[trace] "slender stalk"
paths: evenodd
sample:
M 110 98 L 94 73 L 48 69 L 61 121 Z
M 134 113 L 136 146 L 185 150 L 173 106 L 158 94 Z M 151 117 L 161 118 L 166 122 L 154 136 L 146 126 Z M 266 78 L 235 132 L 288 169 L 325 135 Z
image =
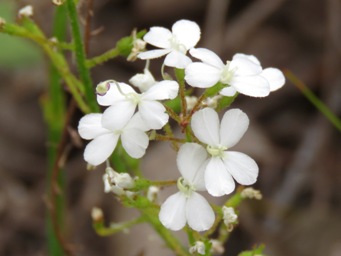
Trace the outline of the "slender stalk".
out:
M 72 35 L 75 47 L 75 53 L 76 59 L 79 75 L 84 85 L 85 93 L 85 97 L 87 100 L 89 105 L 92 112 L 99 112 L 99 107 L 97 103 L 94 90 L 91 79 L 89 70 L 86 64 L 85 48 L 84 47 L 81 34 L 75 2 L 72 0 L 66 0 L 66 4 L 70 20 L 71 28 Z
M 333 124 L 335 128 L 339 130 L 341 133 L 341 119 L 340 119 L 331 111 L 329 107 L 322 102 L 308 87 L 291 72 L 287 70 L 286 69 L 285 74 L 289 81 L 291 81 L 302 93 L 325 117 Z

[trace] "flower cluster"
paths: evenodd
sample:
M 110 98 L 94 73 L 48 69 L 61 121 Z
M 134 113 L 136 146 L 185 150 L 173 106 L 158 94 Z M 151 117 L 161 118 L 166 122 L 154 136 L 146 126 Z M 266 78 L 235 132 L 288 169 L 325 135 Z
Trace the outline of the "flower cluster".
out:
M 107 107 L 102 114 L 94 113 L 84 116 L 79 123 L 78 130 L 81 137 L 92 141 L 85 147 L 84 158 L 90 164 L 96 166 L 106 161 L 113 152 L 120 140 L 125 151 L 133 158 L 141 158 L 146 152 L 152 132 L 163 128 L 168 123 L 170 115 L 186 133 L 185 139 L 174 140 L 178 143 L 177 166 L 181 176 L 177 182 L 178 191 L 163 202 L 160 207 L 159 219 L 164 226 L 172 230 L 180 230 L 187 225 L 198 232 L 210 229 L 215 221 L 215 213 L 207 200 L 198 192 L 206 191 L 212 196 L 217 197 L 231 194 L 235 189 L 236 183 L 247 186 L 256 183 L 259 169 L 255 161 L 246 154 L 231 150 L 243 136 L 249 125 L 249 117 L 241 109 L 230 109 L 225 112 L 220 121 L 218 113 L 215 109 L 220 101 L 229 97 L 235 97 L 237 93 L 255 97 L 264 97 L 283 86 L 286 80 L 280 70 L 272 67 L 263 69 L 259 61 L 255 56 L 238 53 L 225 63 L 213 52 L 204 48 L 195 48 L 200 38 L 200 28 L 194 21 L 180 20 L 173 25 L 171 30 L 161 27 L 152 27 L 144 36 L 144 43 L 160 48 L 136 53 L 138 59 L 147 60 L 147 65 L 143 72 L 132 77 L 129 82 L 139 90 L 123 82 L 107 81 L 100 83 L 97 87 L 97 102 L 102 106 Z M 109 168 L 104 176 L 105 190 L 120 195 L 126 190 L 135 187 L 129 174 L 118 174 Z M 168 80 L 156 81 L 148 67 L 150 59 L 165 56 L 162 71 L 165 66 L 173 68 L 177 71 L 182 70 L 182 81 Z M 190 95 L 184 86 L 178 86 L 185 81 L 190 87 L 207 89 L 219 85 L 216 95 L 203 95 L 199 99 Z M 226 226 L 236 222 L 237 216 L 231 207 L 221 209 Z M 161 101 L 174 99 L 178 97 L 182 109 L 180 113 L 170 107 L 166 107 Z M 146 197 L 155 202 L 157 197 L 158 187 L 152 186 Z M 198 243 L 191 250 L 203 254 L 202 244 Z M 163 138 L 172 141 L 169 130 Z

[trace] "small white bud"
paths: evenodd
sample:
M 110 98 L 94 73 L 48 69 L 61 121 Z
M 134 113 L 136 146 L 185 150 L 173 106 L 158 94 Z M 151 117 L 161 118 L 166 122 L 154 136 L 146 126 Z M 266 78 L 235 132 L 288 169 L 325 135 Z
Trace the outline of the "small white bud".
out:
M 96 92 L 98 95 L 103 96 L 107 93 L 110 88 L 110 81 L 108 81 L 110 80 L 99 83 L 96 87 Z
M 127 58 L 128 61 L 135 61 L 137 59 L 137 55 L 141 52 L 145 51 L 146 46 L 146 42 L 141 39 L 137 38 L 136 37 L 136 30 L 133 30 L 132 34 L 133 40 L 133 47 L 131 51 L 131 52 Z
M 147 197 L 149 201 L 154 202 L 157 200 L 158 194 L 160 190 L 159 187 L 155 186 L 150 186 L 148 189 L 147 193 Z
M 215 109 L 218 105 L 219 98 L 220 99 L 223 97 L 220 95 L 215 95 L 217 96 L 206 98 L 208 99 L 204 100 L 203 104 L 207 106 L 208 107 Z
M 65 0 L 52 0 L 52 3 L 56 5 L 57 6 L 62 6 L 60 5 L 64 4 Z
M 1 16 L 0 19 L 0 29 L 2 25 L 3 26 L 5 24 L 6 24 L 5 18 L 4 20 Z
M 222 210 L 223 212 L 223 217 L 224 223 L 227 227 L 229 232 L 231 232 L 233 229 L 233 224 L 237 221 L 238 217 L 236 213 L 235 212 L 233 207 L 229 207 L 223 206 Z
M 249 188 L 245 188 L 241 193 L 241 196 L 244 198 L 246 198 L 260 200 L 262 199 L 262 195 L 260 191 L 258 190 L 253 189 L 252 187 L 247 187 Z
M 185 96 L 186 103 L 187 107 L 187 112 L 190 112 L 194 107 L 197 103 L 198 102 L 198 98 L 195 96 Z
M 142 74 L 137 74 L 130 78 L 129 82 L 136 87 L 140 89 L 141 92 L 145 92 L 146 91 L 156 83 L 156 82 L 153 76 L 149 70 L 148 69 L 144 69 L 144 73 Z
M 19 18 L 28 17 L 34 16 L 33 15 L 33 7 L 30 5 L 28 5 L 24 7 L 19 10 L 18 14 Z
M 114 183 L 118 186 L 124 189 L 130 189 L 134 187 L 135 186 L 135 182 L 133 178 L 127 173 L 116 173 L 116 174 L 113 179 Z
M 93 207 L 91 212 L 91 216 L 93 220 L 94 221 L 98 222 L 103 220 L 103 212 L 100 208 L 96 207 Z
M 202 255 L 205 255 L 205 244 L 201 241 L 196 241 L 194 245 L 195 246 L 190 247 L 189 250 L 189 251 L 191 254 L 198 253 Z
M 211 239 L 210 241 L 212 245 L 211 250 L 212 253 L 215 254 L 223 254 L 225 250 L 225 249 L 222 243 L 219 241 L 215 239 Z

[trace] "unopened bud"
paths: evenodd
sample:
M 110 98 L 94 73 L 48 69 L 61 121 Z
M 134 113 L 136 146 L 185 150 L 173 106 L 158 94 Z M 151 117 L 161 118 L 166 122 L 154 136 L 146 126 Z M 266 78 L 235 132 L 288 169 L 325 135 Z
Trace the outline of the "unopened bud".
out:
M 33 15 L 33 7 L 30 5 L 28 5 L 24 7 L 19 10 L 18 15 L 19 18 L 28 17 L 34 16 Z
M 219 98 L 220 99 L 223 97 L 220 95 L 215 95 L 217 96 L 207 98 L 207 99 L 202 103 L 208 107 L 215 109 L 218 105 Z
M 107 93 L 110 88 L 110 83 L 109 81 L 105 81 L 100 83 L 96 86 L 96 93 L 101 96 L 103 96 Z
M 144 73 L 142 74 L 137 74 L 130 78 L 129 82 L 136 87 L 138 87 L 142 93 L 146 91 L 156 83 L 156 82 L 153 76 L 149 70 L 148 69 L 144 69 Z
M 185 96 L 186 103 L 187 107 L 187 112 L 191 111 L 197 103 L 198 102 L 198 98 L 195 96 Z
M 202 255 L 205 255 L 205 244 L 201 241 L 196 241 L 194 245 L 195 246 L 190 247 L 189 250 L 189 251 L 191 254 L 198 253 Z
M 260 200 L 262 199 L 262 195 L 260 191 L 258 190 L 256 190 L 251 187 L 247 188 L 246 188 L 241 192 L 241 196 L 244 198 L 246 198 Z
M 93 220 L 93 221 L 98 222 L 102 221 L 103 219 L 103 212 L 100 208 L 96 207 L 93 207 L 91 212 L 91 216 Z
M 127 173 L 117 173 L 113 179 L 114 183 L 118 186 L 124 189 L 130 189 L 134 187 L 135 186 L 135 182 L 133 178 Z
M 147 193 L 147 197 L 149 201 L 154 202 L 157 200 L 158 194 L 160 190 L 159 187 L 155 186 L 150 186 L 148 189 Z
M 233 229 L 233 224 L 237 221 L 238 217 L 236 213 L 235 212 L 233 207 L 229 207 L 223 206 L 222 210 L 223 212 L 223 217 L 224 223 L 227 227 L 227 228 L 230 233 Z
M 4 19 L 0 17 L 0 29 L 5 23 L 6 25 L 6 23 L 5 19 Z
M 134 61 L 136 60 L 139 53 L 145 51 L 146 46 L 146 42 L 141 39 L 137 38 L 136 37 L 136 29 L 132 31 L 133 43 L 133 47 L 131 51 L 131 52 L 127 58 L 128 61 Z
M 52 0 L 52 3 L 56 5 L 57 6 L 62 6 L 60 5 L 64 4 L 65 0 Z
M 220 241 L 215 239 L 211 239 L 210 241 L 212 246 L 211 247 L 211 252 L 214 254 L 223 254 L 225 250 L 224 246 L 223 245 Z

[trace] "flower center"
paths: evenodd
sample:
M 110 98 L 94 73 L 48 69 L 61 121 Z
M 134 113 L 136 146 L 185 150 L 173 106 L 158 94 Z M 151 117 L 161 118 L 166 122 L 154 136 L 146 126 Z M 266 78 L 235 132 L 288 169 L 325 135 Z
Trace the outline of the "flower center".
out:
M 223 157 L 224 153 L 228 148 L 224 146 L 221 145 L 217 146 L 212 146 L 208 145 L 206 148 L 207 152 L 213 157 Z
M 131 93 L 125 94 L 126 99 L 136 104 L 138 104 L 140 101 L 141 96 L 138 94 L 133 92 Z
M 177 186 L 180 191 L 187 197 L 190 197 L 193 191 L 195 191 L 195 187 L 182 177 L 180 177 L 177 182 Z
M 220 82 L 224 84 L 229 84 L 234 74 L 234 71 L 236 70 L 230 70 L 230 63 L 232 62 L 228 61 L 227 61 L 225 66 L 224 67 L 220 78 Z
M 185 54 L 187 50 L 185 46 L 186 45 L 181 44 L 177 38 L 175 37 L 177 36 L 173 36 L 169 39 L 171 46 L 171 48 L 184 54 Z

